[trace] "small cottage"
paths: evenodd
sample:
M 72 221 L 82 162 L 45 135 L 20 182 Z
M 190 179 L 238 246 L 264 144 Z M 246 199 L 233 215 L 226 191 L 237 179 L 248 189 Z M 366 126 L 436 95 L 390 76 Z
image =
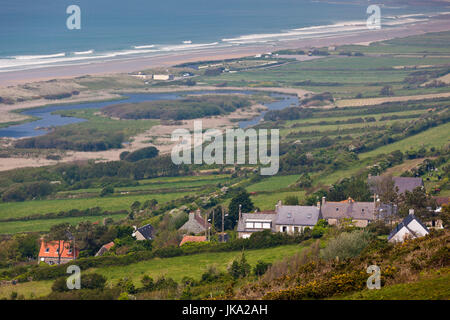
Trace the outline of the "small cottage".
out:
M 402 242 L 408 239 L 412 239 L 425 236 L 425 235 L 429 234 L 428 228 L 414 215 L 412 209 L 409 215 L 405 218 L 404 218 L 402 222 L 398 224 L 388 237 L 388 242 Z
M 75 247 L 75 250 L 73 249 L 71 244 L 69 241 L 59 240 L 50 241 L 46 242 L 42 239 L 38 259 L 38 263 L 44 262 L 50 265 L 59 264 L 63 264 L 75 260 L 78 256 L 79 252 Z

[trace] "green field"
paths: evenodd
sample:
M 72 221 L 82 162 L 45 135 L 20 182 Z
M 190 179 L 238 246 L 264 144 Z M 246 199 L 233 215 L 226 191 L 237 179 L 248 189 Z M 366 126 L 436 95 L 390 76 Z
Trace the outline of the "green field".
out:
M 94 272 L 99 273 L 105 276 L 110 284 L 116 283 L 118 279 L 126 277 L 132 280 L 138 288 L 141 286 L 140 280 L 144 274 L 148 275 L 156 279 L 163 275 L 172 278 L 178 282 L 185 276 L 192 277 L 198 281 L 209 266 L 214 266 L 220 271 L 225 271 L 230 263 L 235 259 L 239 259 L 241 255 L 240 251 L 233 252 L 206 253 L 168 258 L 158 258 L 129 265 L 125 267 L 119 266 L 89 269 L 87 272 Z M 293 255 L 300 252 L 309 245 L 309 242 L 298 245 L 287 245 L 271 248 L 244 251 L 248 262 L 252 267 L 260 260 L 267 262 L 274 262 Z M 53 281 L 37 281 L 35 282 L 20 283 L 16 285 L 8 285 L 0 286 L 0 298 L 9 298 L 12 291 L 22 294 L 28 299 L 32 292 L 35 297 L 43 296 L 50 293 Z
M 206 271 L 209 266 L 214 266 L 220 271 L 225 271 L 229 264 L 235 259 L 239 259 L 241 254 L 238 250 L 233 252 L 221 252 L 205 253 L 172 258 L 154 259 L 133 264 L 126 267 L 118 266 L 94 269 L 88 271 L 99 273 L 108 278 L 108 280 L 114 282 L 121 278 L 126 277 L 133 280 L 136 286 L 140 286 L 140 279 L 145 274 L 149 275 L 155 279 L 162 275 L 173 278 L 174 280 L 179 281 L 186 276 L 196 279 L 200 279 L 201 275 Z M 253 267 L 259 259 L 265 262 L 272 262 L 277 261 L 300 252 L 306 245 L 288 245 L 265 249 L 249 250 L 245 251 L 246 258 L 249 264 Z
M 41 213 L 42 214 L 54 212 L 67 211 L 74 209 L 82 210 L 95 207 L 99 207 L 108 211 L 117 211 L 125 209 L 129 209 L 131 204 L 135 201 L 145 202 L 146 200 L 155 199 L 160 203 L 163 203 L 189 195 L 191 193 L 186 192 L 170 193 L 145 195 L 101 197 L 82 199 L 69 199 L 47 200 L 35 200 L 19 202 L 0 203 L 0 218 L 3 219 L 17 217 L 23 217 Z
M 297 196 L 301 201 L 304 197 L 305 193 L 304 191 L 291 191 L 287 192 L 273 192 L 260 194 L 251 196 L 251 200 L 253 201 L 255 207 L 257 207 L 261 210 L 274 210 L 278 200 L 283 200 L 288 196 Z
M 262 181 L 251 185 L 250 187 L 246 188 L 248 192 L 272 191 L 274 191 L 287 188 L 290 185 L 294 183 L 299 179 L 301 175 L 287 175 L 285 176 L 277 175 L 262 180 Z
M 223 184 L 230 181 L 229 175 L 212 175 L 207 178 L 201 177 L 195 177 L 196 179 L 192 179 L 193 177 L 176 177 L 165 180 L 161 180 L 160 178 L 140 180 L 138 186 L 120 187 L 113 188 L 116 193 L 127 192 L 134 192 L 145 191 L 158 192 L 158 190 L 170 190 L 170 192 L 175 192 L 179 189 L 199 189 L 200 187 L 215 186 L 220 183 Z M 100 188 L 89 188 L 87 189 L 79 189 L 71 191 L 64 191 L 57 193 L 61 195 L 91 193 L 100 193 L 102 189 Z
M 417 149 L 423 146 L 428 148 L 433 147 L 441 147 L 447 145 L 450 141 L 450 122 L 442 125 L 432 128 L 418 134 L 409 137 L 399 141 L 393 143 L 359 155 L 360 159 L 370 158 L 383 153 L 389 153 L 396 150 L 399 150 L 403 152 L 412 149 Z
M 50 230 L 51 226 L 62 223 L 69 223 L 75 225 L 81 222 L 81 221 L 102 222 L 104 218 L 111 218 L 114 220 L 125 218 L 128 214 L 118 214 L 114 215 L 103 215 L 97 216 L 75 217 L 69 217 L 53 219 L 42 219 L 25 221 L 3 222 L 0 223 L 0 234 L 10 234 L 28 232 L 37 232 L 46 231 Z
M 41 281 L 37 282 L 33 282 L 19 283 L 15 285 L 4 285 L 0 286 L 0 300 L 5 298 L 9 299 L 12 292 L 16 292 L 20 295 L 24 295 L 25 299 L 37 298 L 45 296 L 51 293 L 51 286 L 54 281 Z

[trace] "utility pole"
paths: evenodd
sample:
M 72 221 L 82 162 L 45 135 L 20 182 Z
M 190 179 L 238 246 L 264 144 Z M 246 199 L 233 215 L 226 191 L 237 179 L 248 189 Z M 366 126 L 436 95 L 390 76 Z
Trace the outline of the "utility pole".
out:
M 208 233 L 207 217 L 207 213 L 205 213 L 205 219 L 204 217 L 205 221 L 204 219 L 205 223 L 205 237 L 207 241 L 208 236 L 207 232 Z
M 222 205 L 222 235 L 224 232 L 224 208 Z
M 213 208 L 212 213 L 212 228 L 215 228 L 215 211 Z

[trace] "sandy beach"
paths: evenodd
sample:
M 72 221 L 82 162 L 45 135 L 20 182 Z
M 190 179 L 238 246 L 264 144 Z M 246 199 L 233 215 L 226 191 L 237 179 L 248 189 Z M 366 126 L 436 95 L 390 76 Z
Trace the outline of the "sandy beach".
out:
M 255 45 L 236 46 L 209 49 L 205 48 L 186 52 L 167 53 L 148 57 L 130 58 L 121 60 L 99 61 L 90 63 L 73 65 L 49 67 L 20 71 L 0 72 L 0 87 L 23 83 L 53 79 L 64 79 L 87 75 L 101 75 L 115 73 L 123 73 L 132 72 L 154 67 L 167 67 L 183 63 L 199 61 L 230 59 L 265 53 L 283 49 L 322 47 L 350 44 L 362 44 L 367 45 L 373 42 L 432 32 L 446 31 L 450 30 L 450 15 L 443 15 L 430 20 L 393 28 L 382 28 L 378 30 L 369 30 L 340 36 L 324 37 L 319 37 L 311 39 L 278 41 Z
M 282 41 L 257 45 L 195 50 L 195 51 L 171 53 L 157 56 L 99 62 L 84 64 L 42 68 L 23 71 L 7 72 L 0 72 L 0 95 L 20 89 L 19 85 L 23 84 L 41 86 L 43 81 L 59 79 L 59 81 L 47 82 L 47 87 L 38 89 L 58 94 L 59 90 L 79 90 L 69 79 L 85 75 L 94 76 L 121 74 L 157 67 L 167 67 L 188 62 L 237 58 L 285 49 L 304 49 L 351 44 L 361 44 L 368 45 L 373 42 L 433 32 L 446 31 L 450 30 L 450 15 L 440 19 L 435 19 L 393 29 L 370 30 L 339 36 L 300 40 Z M 42 166 L 78 160 L 88 160 L 107 161 L 118 160 L 121 152 L 126 151 L 131 151 L 154 144 L 163 154 L 169 152 L 173 144 L 170 140 L 170 134 L 175 127 L 166 125 L 158 125 L 133 138 L 133 142 L 122 149 L 109 150 L 100 152 L 66 152 L 60 161 L 50 160 L 42 158 L 3 158 L 0 162 L 0 171 L 8 170 L 16 168 Z M 205 128 L 226 128 L 236 125 L 235 119 L 243 119 L 259 115 L 262 105 L 254 105 L 252 109 L 245 112 L 240 111 L 227 116 L 209 118 L 205 122 Z M 1 122 L 17 121 L 25 119 L 22 115 L 12 112 L 21 109 L 35 107 L 50 103 L 46 99 L 34 98 L 28 101 L 8 105 L 4 103 L 0 105 L 2 116 Z M 115 90 L 97 90 L 93 91 L 81 91 L 78 95 L 53 102 L 58 104 L 115 99 L 120 97 Z M 154 88 L 136 89 L 135 92 L 161 92 L 203 90 L 217 90 L 217 87 L 203 86 L 199 85 L 194 87 Z M 242 88 L 227 87 L 220 89 L 235 90 L 260 90 L 294 94 L 300 97 L 309 92 L 305 90 L 292 88 Z M 192 128 L 193 120 L 183 122 L 182 128 Z

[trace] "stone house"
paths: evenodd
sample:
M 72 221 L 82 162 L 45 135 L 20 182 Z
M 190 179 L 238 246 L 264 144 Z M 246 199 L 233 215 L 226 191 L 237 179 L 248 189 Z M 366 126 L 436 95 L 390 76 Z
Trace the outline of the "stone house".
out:
M 44 262 L 50 265 L 59 264 L 63 264 L 71 261 L 77 258 L 79 253 L 79 250 L 75 248 L 75 250 L 73 249 L 71 244 L 69 241 L 59 240 L 50 241 L 46 242 L 42 239 L 38 259 L 38 263 Z
M 203 233 L 211 227 L 211 224 L 202 217 L 200 213 L 200 209 L 195 212 L 190 212 L 188 221 L 179 229 L 189 234 L 189 233 L 196 234 Z
M 114 242 L 110 242 L 102 246 L 99 250 L 95 255 L 96 256 L 101 256 L 105 253 L 109 251 L 114 245 Z
M 339 202 L 334 202 L 326 201 L 325 197 L 322 198 L 321 213 L 321 218 L 325 219 L 330 225 L 337 225 L 341 223 L 345 219 L 352 219 L 353 224 L 358 227 L 365 227 L 373 220 L 377 219 L 376 212 L 376 202 L 357 202 L 350 198 L 346 200 Z

